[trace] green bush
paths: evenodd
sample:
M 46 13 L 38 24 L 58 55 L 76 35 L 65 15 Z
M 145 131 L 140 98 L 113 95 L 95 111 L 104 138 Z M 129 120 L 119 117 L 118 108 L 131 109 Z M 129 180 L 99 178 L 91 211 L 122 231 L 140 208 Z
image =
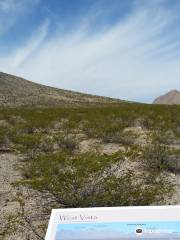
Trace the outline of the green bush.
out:
M 155 144 L 151 144 L 145 147 L 144 147 L 143 151 L 142 156 L 143 161 L 147 170 L 152 171 L 157 171 L 168 170 L 167 160 L 168 156 L 168 151 L 167 147 L 163 146 L 164 145 L 160 145 L 156 143 Z
M 74 135 L 68 134 L 70 133 L 66 133 L 64 134 L 60 134 L 54 137 L 55 144 L 56 142 L 57 144 L 59 148 L 59 149 L 67 151 L 71 153 L 77 149 L 79 148 L 78 143 Z
M 9 148 L 7 147 L 11 146 L 11 140 L 10 142 L 11 136 L 11 130 L 8 128 L 4 127 L 0 127 L 0 147 L 3 148 Z
M 30 151 L 36 151 L 38 149 L 41 139 L 41 135 L 39 134 L 28 134 L 24 135 L 20 135 L 16 136 L 15 140 L 14 138 L 14 142 L 16 145 L 16 147 L 14 147 L 22 152 L 26 153 Z
M 54 148 L 54 138 L 50 136 L 46 136 L 42 137 L 40 142 L 39 144 L 39 148 L 41 152 L 53 152 Z
M 115 154 L 111 156 L 104 156 L 92 154 L 70 155 L 66 152 L 58 152 L 60 153 L 53 154 L 41 155 L 30 162 L 25 169 L 27 179 L 23 182 L 40 191 L 47 191 L 55 197 L 58 203 L 65 207 L 115 206 L 122 205 L 147 205 L 151 204 L 157 200 L 162 200 L 165 195 L 170 191 L 169 186 L 163 181 L 159 180 L 155 180 L 148 185 L 142 176 L 138 178 L 131 170 L 117 175 L 117 173 L 120 169 L 120 164 L 123 160 L 121 155 Z
M 170 189 L 171 184 L 160 177 L 162 171 L 166 170 L 175 172 L 179 171 L 179 155 L 172 153 L 170 155 L 168 149 L 160 144 L 174 144 L 180 137 L 180 106 L 168 106 L 125 103 L 98 106 L 76 107 L 28 108 L 4 109 L 0 110 L 1 119 L 8 123 L 9 127 L 4 129 L 0 127 L 0 144 L 5 144 L 7 139 L 14 143 L 16 149 L 25 154 L 32 154 L 32 160 L 28 161 L 24 170 L 24 175 L 26 178 L 23 182 L 41 191 L 47 191 L 56 197 L 57 201 L 66 207 L 133 205 L 146 205 L 159 202 L 165 195 L 174 188 Z M 110 156 L 94 154 L 75 155 L 78 144 L 76 141 L 79 133 L 90 138 L 97 138 L 105 142 L 113 142 L 125 145 L 125 151 L 120 154 Z M 146 130 L 149 129 L 149 136 L 151 132 L 158 133 L 153 143 L 146 147 L 136 146 L 134 143 L 136 136 L 128 132 L 123 132 L 124 129 L 133 126 L 140 126 Z M 122 169 L 114 170 L 123 159 L 136 161 L 142 156 L 144 166 L 147 171 L 143 171 L 144 176 L 140 175 L 141 171 L 136 174 L 130 170 L 122 173 Z M 54 147 L 55 143 L 57 149 L 63 150 L 53 155 Z M 44 155 L 39 155 L 42 151 L 47 153 Z
M 153 133 L 152 137 L 154 142 L 158 142 L 156 143 L 168 145 L 176 143 L 178 140 L 173 131 L 169 130 L 165 130 L 167 131 L 157 131 Z

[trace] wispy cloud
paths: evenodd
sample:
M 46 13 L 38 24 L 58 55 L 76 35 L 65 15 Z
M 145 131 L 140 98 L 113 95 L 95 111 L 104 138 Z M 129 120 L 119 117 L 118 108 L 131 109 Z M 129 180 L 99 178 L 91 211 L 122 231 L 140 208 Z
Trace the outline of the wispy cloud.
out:
M 0 10 L 3 11 L 15 10 L 16 9 L 16 5 L 20 2 L 16 0 L 1 0 L 0 3 Z
M 40 0 L 30 0 L 32 1 L 26 0 L 0 0 L 0 10 L 3 11 L 7 12 L 8 11 L 12 11 L 16 12 L 20 10 L 20 9 L 24 9 L 34 5 L 38 3 L 39 3 Z
M 25 44 L 25 45 L 20 48 L 19 48 L 10 54 L 5 57 L 5 56 L 1 59 L 0 60 L 2 60 L 1 62 L 3 65 L 3 69 L 7 71 L 13 72 L 17 73 L 16 72 L 22 71 L 19 69 L 23 68 L 24 64 L 26 64 L 28 59 L 29 59 L 33 58 L 36 53 L 36 51 L 39 51 L 48 33 L 48 29 L 49 23 L 48 18 L 35 32 Z
M 1 37 L 9 31 L 10 31 L 12 27 L 16 24 L 18 24 L 18 21 L 21 20 L 23 14 L 25 14 L 38 4 L 41 1 L 39 0 L 0 0 L 0 35 Z
M 40 26 L 26 43 L 0 59 L 0 67 L 5 71 L 25 77 L 31 80 L 58 87 L 68 89 L 102 95 L 123 98 L 131 100 L 152 101 L 154 97 L 172 88 L 180 88 L 180 83 L 179 79 L 180 71 L 180 57 L 177 50 L 180 45 L 180 29 L 177 20 L 179 5 L 167 7 L 164 1 L 154 1 L 150 4 L 142 4 L 142 1 L 137 1 L 131 13 L 114 24 L 105 26 L 101 30 L 95 31 L 89 31 L 93 28 L 92 23 L 92 15 L 86 16 L 86 24 L 79 23 L 75 29 L 64 32 L 57 29 L 55 33 L 48 34 L 50 26 L 46 19 L 44 25 Z M 97 13 L 97 22 L 99 16 Z

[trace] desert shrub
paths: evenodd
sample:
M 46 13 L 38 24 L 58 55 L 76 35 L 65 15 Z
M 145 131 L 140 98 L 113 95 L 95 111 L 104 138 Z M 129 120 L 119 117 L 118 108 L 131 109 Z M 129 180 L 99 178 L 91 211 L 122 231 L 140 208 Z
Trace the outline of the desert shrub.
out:
M 71 153 L 77 149 L 78 149 L 79 145 L 78 147 L 78 143 L 74 135 L 67 133 L 63 134 L 62 134 L 54 137 L 54 141 L 58 144 L 59 148 L 59 149 L 63 150 L 68 151 Z
M 18 150 L 22 152 L 26 153 L 30 151 L 32 152 L 33 150 L 33 152 L 37 150 L 39 146 L 41 138 L 41 135 L 37 134 L 28 134 L 24 135 L 20 135 L 16 136 L 16 138 L 14 140 L 15 145 L 16 143 L 15 148 Z
M 41 138 L 41 141 L 40 141 L 38 146 L 41 152 L 52 152 L 54 149 L 54 138 L 50 136 L 45 136 Z
M 118 128 L 111 127 L 107 127 L 109 128 L 102 129 L 101 135 L 100 133 L 99 136 L 102 140 L 103 142 L 108 143 L 119 142 L 119 141 L 121 134 L 121 133 Z
M 124 145 L 133 145 L 134 144 L 137 137 L 137 135 L 130 131 L 126 131 L 128 132 L 123 132 L 119 139 L 119 143 L 123 144 Z
M 134 143 L 135 135 L 134 135 L 130 132 L 125 133 L 123 132 L 124 124 L 117 122 L 116 123 L 104 120 L 104 122 L 100 122 L 92 125 L 90 124 L 86 124 L 86 128 L 83 129 L 85 133 L 86 133 L 88 137 L 93 137 L 101 139 L 104 143 L 120 143 L 124 145 L 130 145 Z
M 84 107 L 78 106 L 43 108 L 27 108 L 5 109 L 0 109 L 0 118 L 9 123 L 12 129 L 0 129 L 0 140 L 3 144 L 7 136 L 15 144 L 15 148 L 24 153 L 32 153 L 32 160 L 28 161 L 24 169 L 24 176 L 26 176 L 23 183 L 41 191 L 47 191 L 53 195 L 62 206 L 69 207 L 104 206 L 129 205 L 147 205 L 160 202 L 166 194 L 171 192 L 170 186 L 172 185 L 160 176 L 161 170 L 167 170 L 175 172 L 179 171 L 178 162 L 179 158 L 173 154 L 169 154 L 168 150 L 158 143 L 167 143 L 163 133 L 168 133 L 168 139 L 170 135 L 172 143 L 176 137 L 180 137 L 180 130 L 179 126 L 180 118 L 180 106 L 167 106 L 125 103 L 116 104 Z M 93 137 L 101 139 L 105 142 L 116 142 L 125 145 L 127 151 L 123 154 L 129 159 L 135 161 L 142 156 L 144 165 L 147 170 L 145 176 L 135 174 L 131 171 L 127 171 L 121 174 L 116 174 L 111 168 L 113 164 L 121 162 L 123 157 L 100 155 L 93 154 L 75 155 L 76 149 L 78 145 L 73 134 L 76 132 L 86 133 L 88 137 Z M 123 129 L 130 127 L 139 125 L 144 128 L 162 134 L 159 139 L 143 149 L 139 149 L 134 143 L 135 136 L 128 133 L 124 134 Z M 53 153 L 52 144 L 57 144 L 62 151 L 58 153 Z M 59 131 L 60 136 L 53 136 L 52 143 L 48 136 L 52 134 L 53 130 Z M 36 155 L 37 152 L 46 152 L 46 155 Z M 174 134 L 169 134 L 171 130 Z M 142 151 L 142 155 L 138 154 Z
M 13 115 L 9 117 L 8 121 L 10 124 L 15 126 L 16 125 L 21 124 L 25 124 L 25 120 L 20 116 L 16 115 Z
M 0 145 L 3 145 L 5 140 L 6 134 L 6 132 L 4 128 L 0 128 Z
M 3 148 L 9 148 L 11 145 L 11 129 L 9 128 L 4 127 L 0 127 L 0 147 Z
M 172 130 L 168 130 L 164 131 L 155 131 L 152 136 L 153 141 L 158 143 L 161 144 L 165 144 L 167 145 L 176 143 L 177 139 L 177 138 Z
M 133 123 L 132 127 L 141 127 L 142 129 L 146 129 L 145 130 L 150 128 L 150 123 L 149 119 L 140 117 L 136 119 L 135 119 Z
M 118 127 L 118 129 L 122 129 L 128 127 L 136 125 L 147 128 L 151 130 L 164 131 L 172 130 L 175 134 L 175 135 L 179 136 L 180 106 L 148 105 L 144 104 L 132 103 L 127 103 L 123 103 L 106 105 L 101 106 L 75 107 L 70 106 L 68 107 L 37 108 L 27 109 L 28 108 L 6 109 L 1 109 L 0 112 L 1 119 L 3 119 L 11 123 L 15 122 L 15 125 L 19 125 L 28 133 L 33 133 L 38 129 L 46 131 L 47 127 L 51 126 L 55 122 L 61 122 L 61 120 L 66 119 L 69 123 L 71 129 L 77 129 L 81 125 L 83 131 L 87 131 L 89 134 L 96 135 L 101 134 L 109 125 L 111 129 Z M 18 116 L 19 121 L 12 121 L 12 116 Z
M 147 170 L 152 171 L 157 171 L 166 170 L 168 169 L 167 160 L 168 155 L 168 151 L 167 147 L 154 143 L 156 144 L 151 144 L 145 147 L 144 148 L 142 152 L 142 158 L 144 163 Z
M 7 137 L 5 135 L 1 134 L 0 135 L 0 148 L 2 148 L 7 145 Z
M 137 159 L 139 159 L 141 152 L 141 147 L 138 145 L 135 144 L 131 146 L 129 147 L 130 146 L 126 146 L 126 151 L 123 153 L 126 158 L 127 160 L 127 158 L 132 161 L 137 161 Z
M 142 176 L 139 180 L 132 171 L 127 171 L 118 176 L 115 173 L 114 168 L 111 167 L 114 163 L 117 167 L 116 171 L 121 166 L 117 164 L 123 160 L 116 155 L 110 156 L 103 156 L 92 154 L 70 155 L 66 152 L 60 152 L 55 154 L 42 155 L 29 162 L 25 169 L 27 179 L 24 180 L 24 184 L 27 184 L 40 191 L 47 191 L 55 197 L 58 203 L 65 207 L 113 206 L 123 205 L 147 205 L 151 204 L 157 200 L 161 201 L 169 189 L 164 181 L 156 180 L 150 184 L 145 183 Z
M 102 127 L 100 122 L 96 121 L 98 122 L 94 122 L 94 119 L 93 121 L 89 120 L 85 120 L 87 121 L 81 121 L 80 125 L 80 129 L 90 138 L 99 137 L 97 136 L 101 135 L 102 131 Z
M 29 121 L 26 122 L 26 123 L 19 125 L 18 124 L 19 129 L 25 133 L 26 134 L 32 134 L 41 133 L 45 133 L 43 134 L 49 133 L 49 129 L 48 125 L 46 126 L 42 126 L 38 124 L 34 124 L 33 122 Z
M 166 162 L 167 168 L 168 170 L 174 173 L 180 173 L 180 156 L 174 155 L 169 155 L 167 158 Z
M 118 143 L 124 145 L 133 145 L 135 143 L 136 135 L 129 131 L 128 132 L 124 132 L 120 129 L 121 130 L 117 129 L 118 130 L 114 129 L 113 130 L 113 131 L 110 129 L 107 130 L 109 131 L 104 131 L 101 136 L 101 140 L 102 138 L 103 142 L 108 143 Z

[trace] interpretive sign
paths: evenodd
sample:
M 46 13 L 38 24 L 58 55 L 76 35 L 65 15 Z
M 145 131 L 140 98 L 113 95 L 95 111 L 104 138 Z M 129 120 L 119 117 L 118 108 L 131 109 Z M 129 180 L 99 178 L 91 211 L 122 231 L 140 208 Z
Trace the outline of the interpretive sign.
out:
M 63 209 L 53 210 L 51 216 L 45 240 L 131 240 L 135 239 L 154 240 L 180 240 L 180 206 L 159 206 L 157 207 L 154 206 L 150 207 L 124 207 L 102 208 L 90 208 L 68 209 Z

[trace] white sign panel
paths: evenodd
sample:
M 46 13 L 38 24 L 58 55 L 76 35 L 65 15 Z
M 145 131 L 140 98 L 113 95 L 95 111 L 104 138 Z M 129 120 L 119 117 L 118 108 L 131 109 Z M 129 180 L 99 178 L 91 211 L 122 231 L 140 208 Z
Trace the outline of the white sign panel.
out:
M 126 207 L 104 208 L 95 208 L 63 209 L 53 210 L 51 216 L 45 240 L 133 240 L 137 239 L 152 240 L 180 240 L 180 206 L 162 206 L 156 207 Z

